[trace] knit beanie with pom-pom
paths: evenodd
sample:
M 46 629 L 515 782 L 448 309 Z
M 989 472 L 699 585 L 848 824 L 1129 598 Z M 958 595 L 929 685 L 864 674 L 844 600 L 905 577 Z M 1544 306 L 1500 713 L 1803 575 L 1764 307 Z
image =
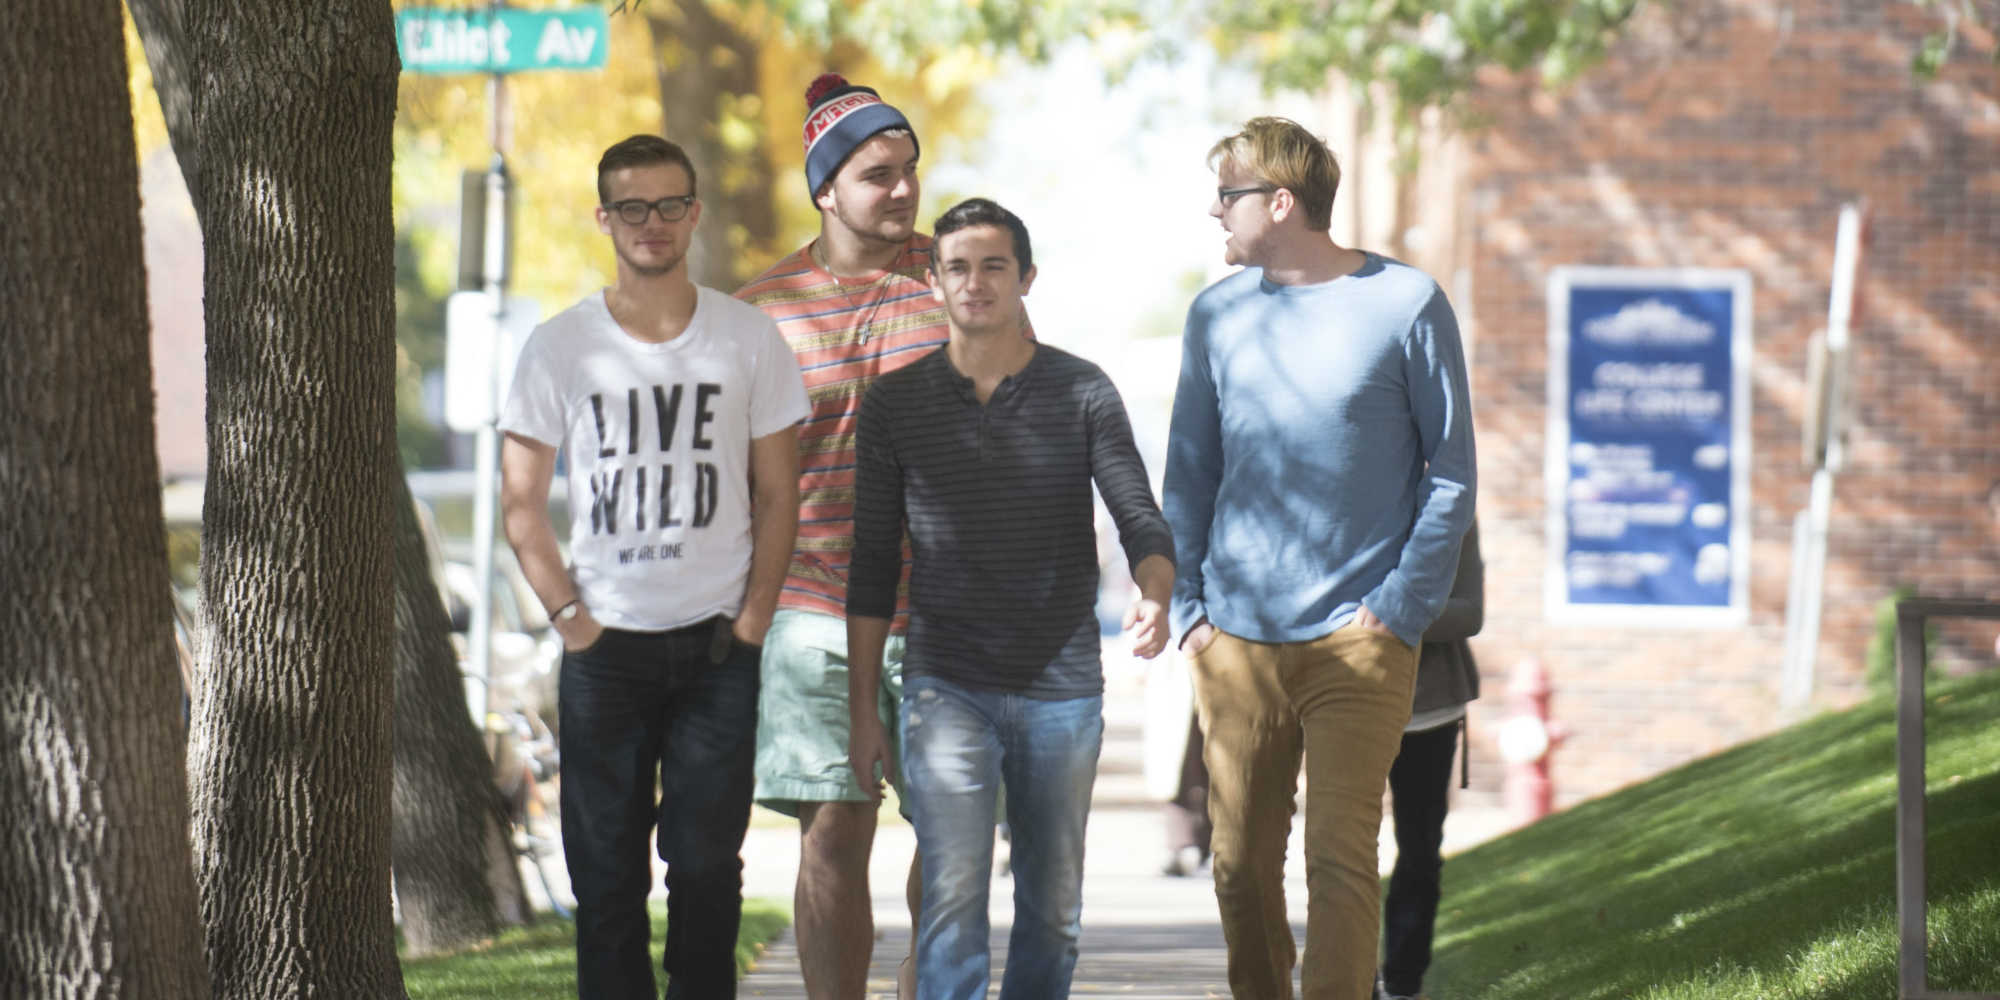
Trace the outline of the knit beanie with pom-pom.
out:
M 806 101 L 810 108 L 803 130 L 806 176 L 810 195 L 815 197 L 857 147 L 873 135 L 886 130 L 901 129 L 910 131 L 913 145 L 916 141 L 914 130 L 902 112 L 881 100 L 875 89 L 851 84 L 839 74 L 827 73 L 815 79 L 806 92 Z

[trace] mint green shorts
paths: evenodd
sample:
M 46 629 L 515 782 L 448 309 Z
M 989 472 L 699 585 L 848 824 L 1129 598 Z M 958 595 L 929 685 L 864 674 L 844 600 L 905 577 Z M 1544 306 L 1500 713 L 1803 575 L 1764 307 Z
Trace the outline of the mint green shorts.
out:
M 786 608 L 776 612 L 764 643 L 755 768 L 755 802 L 767 808 L 796 818 L 802 803 L 868 801 L 869 797 L 854 778 L 848 757 L 849 729 L 847 636 L 843 618 Z M 889 737 L 889 754 L 896 765 L 894 787 L 900 802 L 903 798 L 897 713 L 902 694 L 903 635 L 890 635 L 886 645 L 877 708 Z

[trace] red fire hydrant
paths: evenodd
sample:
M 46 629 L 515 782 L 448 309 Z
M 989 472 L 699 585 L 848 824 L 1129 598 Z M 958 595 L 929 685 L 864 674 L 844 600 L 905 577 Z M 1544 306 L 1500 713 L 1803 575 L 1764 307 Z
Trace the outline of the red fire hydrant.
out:
M 1514 670 L 1508 689 L 1513 712 L 1501 724 L 1497 742 L 1505 765 L 1504 799 L 1516 825 L 1526 825 L 1552 812 L 1554 793 L 1550 770 L 1550 755 L 1567 737 L 1567 728 L 1550 721 L 1549 702 L 1553 691 L 1548 672 L 1536 658 L 1523 659 Z

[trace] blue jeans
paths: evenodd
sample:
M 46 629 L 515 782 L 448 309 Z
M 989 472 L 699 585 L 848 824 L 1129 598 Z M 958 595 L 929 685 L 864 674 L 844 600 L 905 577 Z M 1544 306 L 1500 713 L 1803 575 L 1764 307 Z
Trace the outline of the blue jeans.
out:
M 1015 913 L 1001 1000 L 1058 1000 L 1067 996 L 1078 951 L 1085 828 L 1103 733 L 1102 696 L 1050 701 L 969 688 L 924 675 L 905 678 L 901 718 L 903 761 L 922 867 L 923 895 L 916 944 L 918 1000 L 984 1000 L 990 979 L 989 898 L 998 790 L 1004 782 L 1015 894 Z
M 747 829 L 753 784 L 754 739 L 760 678 L 760 648 L 715 635 L 730 623 L 719 619 L 659 634 L 609 629 L 589 649 L 564 653 L 559 684 L 562 837 L 575 897 L 579 996 L 585 1000 L 656 1000 L 658 995 L 648 953 L 651 868 L 646 842 L 656 826 L 658 855 L 667 863 L 668 925 L 663 962 L 669 1000 L 736 996 L 735 948 L 741 913 L 741 846 Z

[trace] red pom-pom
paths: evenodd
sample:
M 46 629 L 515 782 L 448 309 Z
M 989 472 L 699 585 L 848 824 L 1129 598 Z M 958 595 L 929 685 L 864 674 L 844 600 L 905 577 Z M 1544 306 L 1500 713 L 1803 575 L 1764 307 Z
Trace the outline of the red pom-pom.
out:
M 806 101 L 809 108 L 817 107 L 826 95 L 836 90 L 849 86 L 848 81 L 840 74 L 829 72 L 821 75 L 810 84 L 806 92 Z

